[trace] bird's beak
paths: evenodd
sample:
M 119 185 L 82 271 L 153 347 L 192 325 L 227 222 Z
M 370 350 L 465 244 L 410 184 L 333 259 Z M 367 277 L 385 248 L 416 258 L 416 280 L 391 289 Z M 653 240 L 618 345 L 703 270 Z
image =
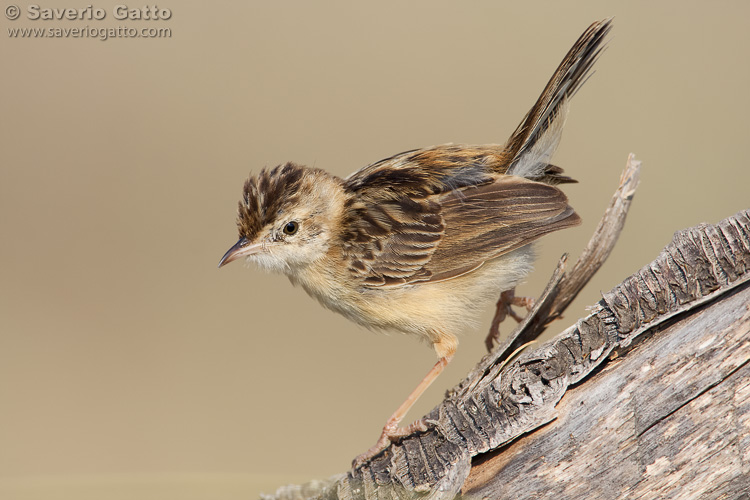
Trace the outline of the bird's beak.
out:
M 246 238 L 242 237 L 227 251 L 221 259 L 218 266 L 219 268 L 235 260 L 257 253 L 261 251 L 261 243 L 250 244 L 250 243 Z

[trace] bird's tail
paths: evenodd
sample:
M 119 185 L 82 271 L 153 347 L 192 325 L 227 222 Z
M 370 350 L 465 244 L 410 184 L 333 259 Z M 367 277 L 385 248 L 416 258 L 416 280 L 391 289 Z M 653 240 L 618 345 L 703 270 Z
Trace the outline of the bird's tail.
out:
M 511 158 L 507 173 L 532 179 L 544 177 L 550 166 L 549 161 L 559 142 L 566 116 L 569 100 L 586 80 L 590 74 L 591 69 L 604 47 L 604 40 L 611 28 L 611 18 L 592 23 L 579 38 L 560 64 L 537 101 L 508 140 L 505 147 Z M 561 181 L 572 180 L 568 178 L 561 177 Z

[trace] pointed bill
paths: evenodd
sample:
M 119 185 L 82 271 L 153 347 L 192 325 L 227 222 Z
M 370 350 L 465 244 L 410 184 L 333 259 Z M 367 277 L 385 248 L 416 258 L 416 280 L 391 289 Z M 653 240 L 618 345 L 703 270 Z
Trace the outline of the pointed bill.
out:
M 261 243 L 252 244 L 244 237 L 238 240 L 224 255 L 221 259 L 218 265 L 219 268 L 235 260 L 255 254 L 261 251 L 262 247 Z

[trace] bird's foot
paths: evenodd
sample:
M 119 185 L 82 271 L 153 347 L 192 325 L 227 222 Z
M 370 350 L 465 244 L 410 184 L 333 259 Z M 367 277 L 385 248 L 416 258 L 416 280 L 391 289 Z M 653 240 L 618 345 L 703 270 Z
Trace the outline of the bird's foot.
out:
M 352 468 L 357 468 L 377 455 L 389 447 L 391 443 L 395 442 L 402 438 L 416 432 L 429 430 L 425 419 L 419 419 L 405 427 L 399 427 L 398 422 L 389 420 L 384 427 L 380 437 L 374 446 L 373 446 L 364 453 L 356 457 L 352 463 Z
M 364 453 L 358 456 L 353 462 L 353 467 L 358 467 L 383 451 L 394 441 L 419 431 L 423 432 L 428 429 L 427 422 L 424 418 L 420 419 L 405 427 L 399 427 L 399 424 L 420 396 L 440 374 L 453 357 L 457 341 L 454 337 L 450 336 L 435 344 L 436 351 L 440 357 L 435 364 L 406 399 L 389 418 L 376 444 Z
M 510 306 L 525 307 L 529 313 L 535 305 L 535 299 L 531 297 L 515 297 L 515 288 L 507 291 L 502 292 L 496 306 L 496 311 L 488 334 L 485 340 L 485 344 L 489 353 L 491 352 L 495 344 L 499 339 L 499 325 L 508 315 L 520 323 L 525 318 L 520 316 Z

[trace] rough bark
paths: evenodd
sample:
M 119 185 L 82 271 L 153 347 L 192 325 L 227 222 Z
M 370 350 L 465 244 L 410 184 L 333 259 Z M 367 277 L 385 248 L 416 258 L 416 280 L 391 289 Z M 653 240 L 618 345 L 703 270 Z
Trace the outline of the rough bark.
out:
M 477 457 L 462 490 L 469 498 L 556 499 L 592 498 L 609 499 L 727 498 L 736 499 L 750 492 L 750 411 L 750 287 L 746 281 L 742 287 L 694 313 L 680 318 L 655 335 L 645 336 L 641 344 L 614 360 L 607 360 L 599 371 L 590 375 L 580 384 L 569 388 L 555 408 L 556 420 L 509 445 Z
M 551 340 L 507 363 L 491 355 L 429 415 L 430 430 L 406 437 L 360 467 L 326 481 L 280 489 L 274 498 L 326 498 L 359 499 L 422 497 L 440 499 L 463 495 L 473 498 L 644 498 L 750 498 L 750 269 L 750 211 L 743 211 L 715 225 L 704 224 L 675 234 L 674 239 L 654 261 L 604 295 L 591 314 Z M 548 287 L 547 314 L 555 310 L 555 299 L 566 286 L 561 269 Z

